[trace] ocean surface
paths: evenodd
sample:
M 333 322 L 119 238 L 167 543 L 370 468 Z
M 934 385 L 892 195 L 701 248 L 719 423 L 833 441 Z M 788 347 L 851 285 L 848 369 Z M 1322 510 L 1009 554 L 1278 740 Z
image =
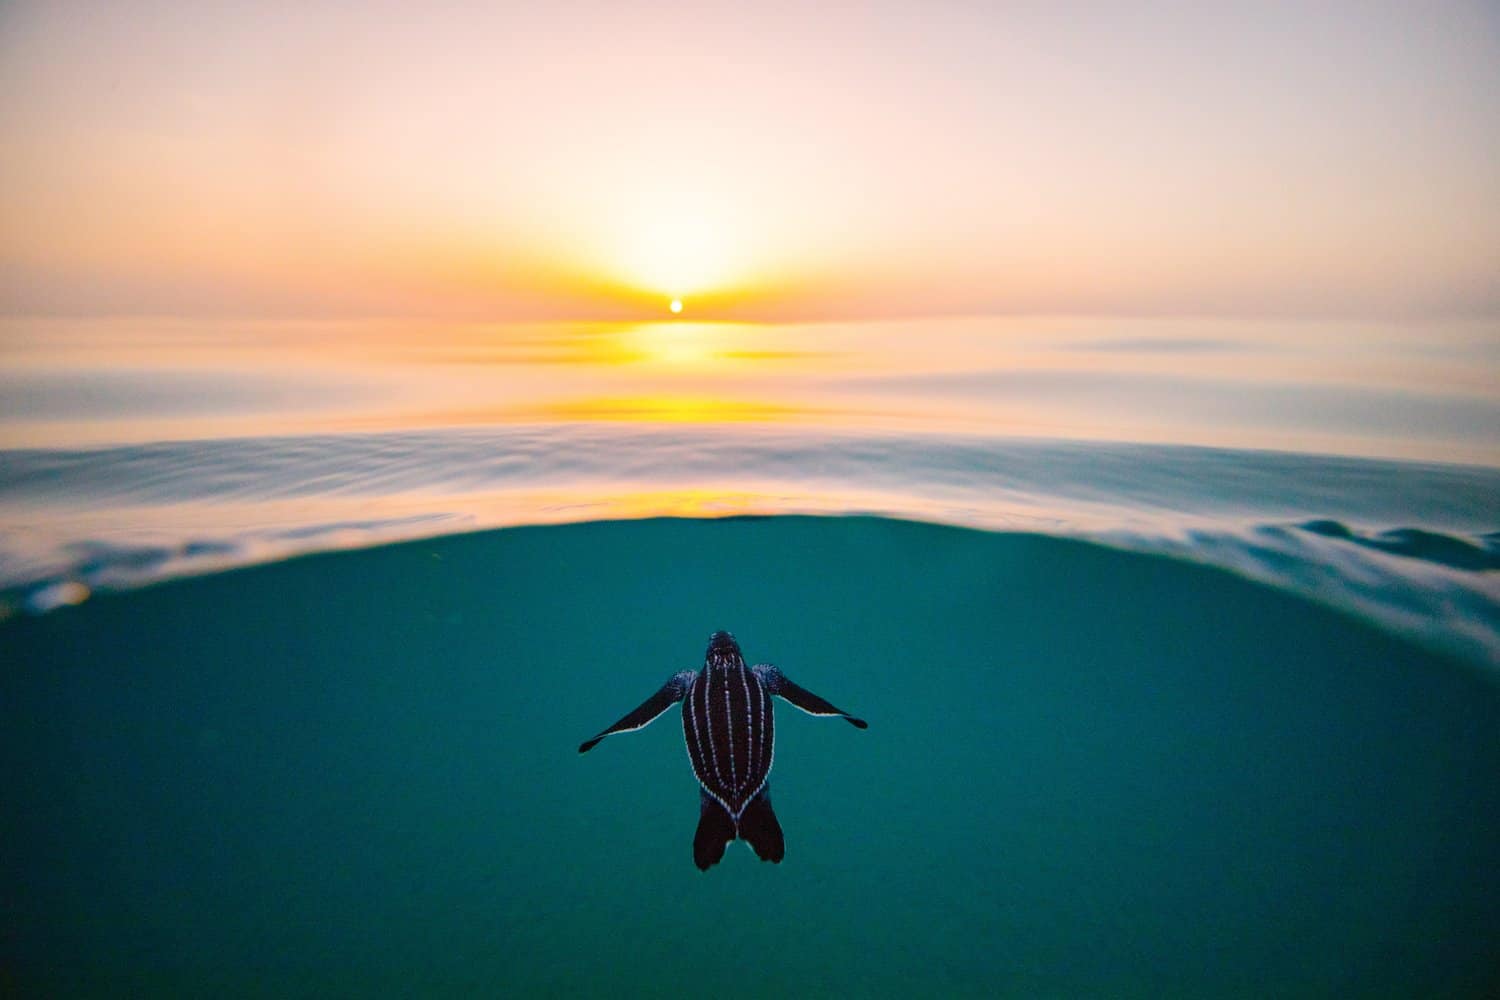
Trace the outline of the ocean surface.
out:
M 27 995 L 679 994 L 1127 996 L 1487 996 L 1500 990 L 1500 332 L 1488 327 L 1159 320 L 939 320 L 798 326 L 296 324 L 52 319 L 0 322 L 0 736 L 7 788 L 0 823 L 0 988 Z M 870 724 L 868 732 L 781 708 L 772 785 L 788 856 L 771 867 L 738 845 L 706 875 L 691 864 L 698 799 L 675 713 L 580 757 L 575 747 L 702 656 L 714 629 Z

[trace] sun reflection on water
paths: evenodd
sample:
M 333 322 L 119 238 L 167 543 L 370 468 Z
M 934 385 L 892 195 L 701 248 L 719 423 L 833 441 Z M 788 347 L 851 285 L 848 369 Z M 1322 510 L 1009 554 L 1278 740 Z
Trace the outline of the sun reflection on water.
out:
M 754 400 L 692 396 L 661 395 L 655 396 L 588 398 L 561 401 L 538 408 L 537 415 L 557 420 L 623 422 L 709 424 L 777 422 L 808 418 L 816 415 L 805 407 Z
M 670 365 L 700 365 L 723 360 L 724 337 L 715 324 L 673 322 L 645 324 L 627 329 L 621 335 L 622 342 L 636 349 L 645 361 Z

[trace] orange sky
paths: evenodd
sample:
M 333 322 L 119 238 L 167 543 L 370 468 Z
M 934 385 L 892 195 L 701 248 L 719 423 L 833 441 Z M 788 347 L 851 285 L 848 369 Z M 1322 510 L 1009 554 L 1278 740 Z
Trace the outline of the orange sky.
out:
M 810 5 L 416 4 L 52 3 L 0 7 L 0 312 L 30 314 L 628 319 L 652 315 L 680 295 L 694 318 L 802 319 L 946 313 L 1083 313 L 1418 317 L 1500 315 L 1500 16 L 1477 4 L 1108 5 L 876 4 L 863 11 L 812 11 Z

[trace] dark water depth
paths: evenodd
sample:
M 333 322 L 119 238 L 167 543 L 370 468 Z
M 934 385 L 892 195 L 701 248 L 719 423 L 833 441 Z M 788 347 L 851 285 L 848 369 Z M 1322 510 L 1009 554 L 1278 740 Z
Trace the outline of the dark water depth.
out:
M 0 623 L 3 890 L 0 989 L 26 995 L 549 995 L 1485 996 L 1500 988 L 1500 686 L 1483 673 L 1340 614 L 1209 568 L 1072 541 L 861 518 L 654 521 L 514 529 L 316 556 L 98 597 L 81 606 Z M 734 630 L 746 652 L 871 722 L 865 733 L 779 705 L 773 793 L 788 845 L 784 864 L 763 865 L 740 844 L 705 875 L 691 861 L 698 798 L 675 713 L 580 758 L 576 744 L 636 705 L 674 671 L 699 666 L 710 631 Z

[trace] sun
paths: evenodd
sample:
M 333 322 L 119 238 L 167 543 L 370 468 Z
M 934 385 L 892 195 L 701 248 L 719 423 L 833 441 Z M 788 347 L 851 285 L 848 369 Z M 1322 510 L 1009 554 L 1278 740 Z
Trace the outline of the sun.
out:
M 675 299 L 671 301 L 669 308 L 673 314 L 680 314 L 683 309 L 683 304 L 680 299 Z

